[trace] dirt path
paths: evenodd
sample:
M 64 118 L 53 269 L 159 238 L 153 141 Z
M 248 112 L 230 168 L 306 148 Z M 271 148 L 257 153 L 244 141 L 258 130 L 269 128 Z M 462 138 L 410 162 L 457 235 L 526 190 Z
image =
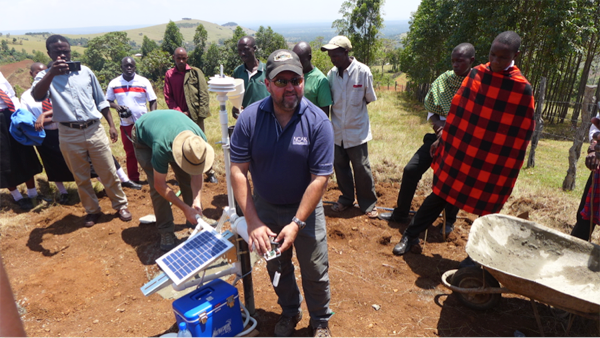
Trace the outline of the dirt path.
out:
M 84 212 L 80 204 L 66 207 L 45 204 L 28 213 L 17 212 L 4 198 L 0 230 L 0 250 L 9 275 L 28 335 L 33 336 L 157 336 L 169 331 L 175 322 L 170 300 L 166 300 L 157 294 L 145 298 L 139 290 L 158 270 L 153 261 L 162 254 L 158 248 L 159 236 L 154 225 L 141 225 L 135 220 L 152 212 L 147 184 L 142 191 L 126 190 L 134 218 L 133 222 L 123 223 L 114 215 L 107 197 L 100 199 L 105 214 L 94 228 L 82 228 Z M 326 205 L 332 298 L 331 307 L 336 313 L 329 324 L 335 336 L 512 336 L 517 329 L 528 336 L 539 335 L 529 301 L 516 297 L 504 298 L 496 309 L 481 313 L 466 308 L 439 283 L 442 272 L 455 268 L 466 255 L 464 249 L 473 215 L 461 214 L 454 233 L 443 243 L 437 224 L 429 229 L 426 245 L 421 246 L 422 254 L 409 253 L 403 257 L 396 257 L 390 252 L 406 225 L 368 219 L 356 208 L 336 215 Z M 280 310 L 262 262 L 255 268 L 254 278 L 258 326 L 261 336 L 271 336 Z M 206 216 L 218 219 L 226 202 L 225 183 L 207 184 L 203 198 Z M 539 306 L 546 335 L 563 335 L 567 318 L 556 318 L 546 306 Z M 399 186 L 385 183 L 377 186 L 379 205 L 393 207 Z M 582 335 L 594 331 L 594 323 L 577 318 L 571 334 Z M 184 215 L 175 209 L 178 237 L 186 237 L 190 230 L 184 228 Z M 307 315 L 297 327 L 296 336 L 309 336 Z M 340 191 L 331 183 L 324 200 L 335 201 Z M 412 207 L 417 208 L 424 196 L 421 190 Z M 374 303 L 382 307 L 375 311 Z

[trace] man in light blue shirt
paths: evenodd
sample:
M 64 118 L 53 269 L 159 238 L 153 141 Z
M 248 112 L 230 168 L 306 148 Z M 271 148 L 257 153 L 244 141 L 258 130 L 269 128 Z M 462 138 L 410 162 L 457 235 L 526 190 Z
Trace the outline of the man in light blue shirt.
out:
M 77 183 L 79 196 L 87 213 L 84 226 L 90 227 L 98 222 L 102 213 L 90 179 L 90 168 L 89 157 L 104 186 L 113 208 L 118 211 L 119 218 L 124 221 L 129 221 L 133 218 L 127 207 L 127 199 L 121 187 L 113 160 L 108 139 L 100 120 L 104 116 L 108 122 L 111 141 L 116 142 L 118 137 L 109 108 L 109 104 L 97 79 L 90 69 L 84 66 L 79 70 L 69 71 L 70 45 L 67 39 L 59 35 L 52 35 L 45 41 L 48 54 L 54 62 L 48 70 L 40 72 L 35 78 L 32 89 L 32 96 L 38 102 L 50 97 L 53 108 L 53 121 L 59 123 L 60 148 L 65 160 Z

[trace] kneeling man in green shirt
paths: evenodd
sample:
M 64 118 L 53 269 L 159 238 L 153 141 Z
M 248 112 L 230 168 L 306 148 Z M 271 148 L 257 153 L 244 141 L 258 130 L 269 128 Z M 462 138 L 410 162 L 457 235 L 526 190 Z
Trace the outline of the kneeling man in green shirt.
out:
M 197 224 L 196 215 L 202 215 L 201 198 L 201 191 L 203 184 L 202 174 L 211 168 L 214 160 L 214 150 L 206 141 L 206 137 L 200 127 L 185 115 L 173 110 L 159 110 L 144 115 L 136 121 L 132 134 L 136 157 L 143 170 L 146 173 L 158 229 L 161 235 L 160 248 L 164 251 L 169 251 L 177 245 L 177 239 L 174 233 L 173 215 L 169 202 L 176 206 L 183 211 L 188 222 L 194 225 Z M 173 190 L 167 184 L 166 180 L 169 164 L 174 172 L 181 191 L 183 201 L 177 197 Z

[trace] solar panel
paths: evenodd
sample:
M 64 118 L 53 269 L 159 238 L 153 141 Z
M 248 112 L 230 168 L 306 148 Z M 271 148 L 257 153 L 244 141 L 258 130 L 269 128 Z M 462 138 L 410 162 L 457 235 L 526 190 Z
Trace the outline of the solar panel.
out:
M 225 239 L 219 234 L 212 230 L 204 230 L 164 255 L 157 259 L 157 263 L 173 282 L 177 285 L 181 284 L 194 275 L 205 268 L 215 260 L 233 247 L 232 243 Z

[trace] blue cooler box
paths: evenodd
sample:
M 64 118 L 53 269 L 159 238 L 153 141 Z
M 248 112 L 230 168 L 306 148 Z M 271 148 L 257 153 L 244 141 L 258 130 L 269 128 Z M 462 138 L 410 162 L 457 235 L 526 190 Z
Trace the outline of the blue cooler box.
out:
M 177 324 L 183 321 L 187 323 L 188 328 L 194 337 L 232 337 L 239 333 L 243 330 L 243 323 L 241 315 L 241 310 L 238 291 L 235 287 L 219 279 L 216 279 L 196 290 L 174 301 L 173 306 Z

